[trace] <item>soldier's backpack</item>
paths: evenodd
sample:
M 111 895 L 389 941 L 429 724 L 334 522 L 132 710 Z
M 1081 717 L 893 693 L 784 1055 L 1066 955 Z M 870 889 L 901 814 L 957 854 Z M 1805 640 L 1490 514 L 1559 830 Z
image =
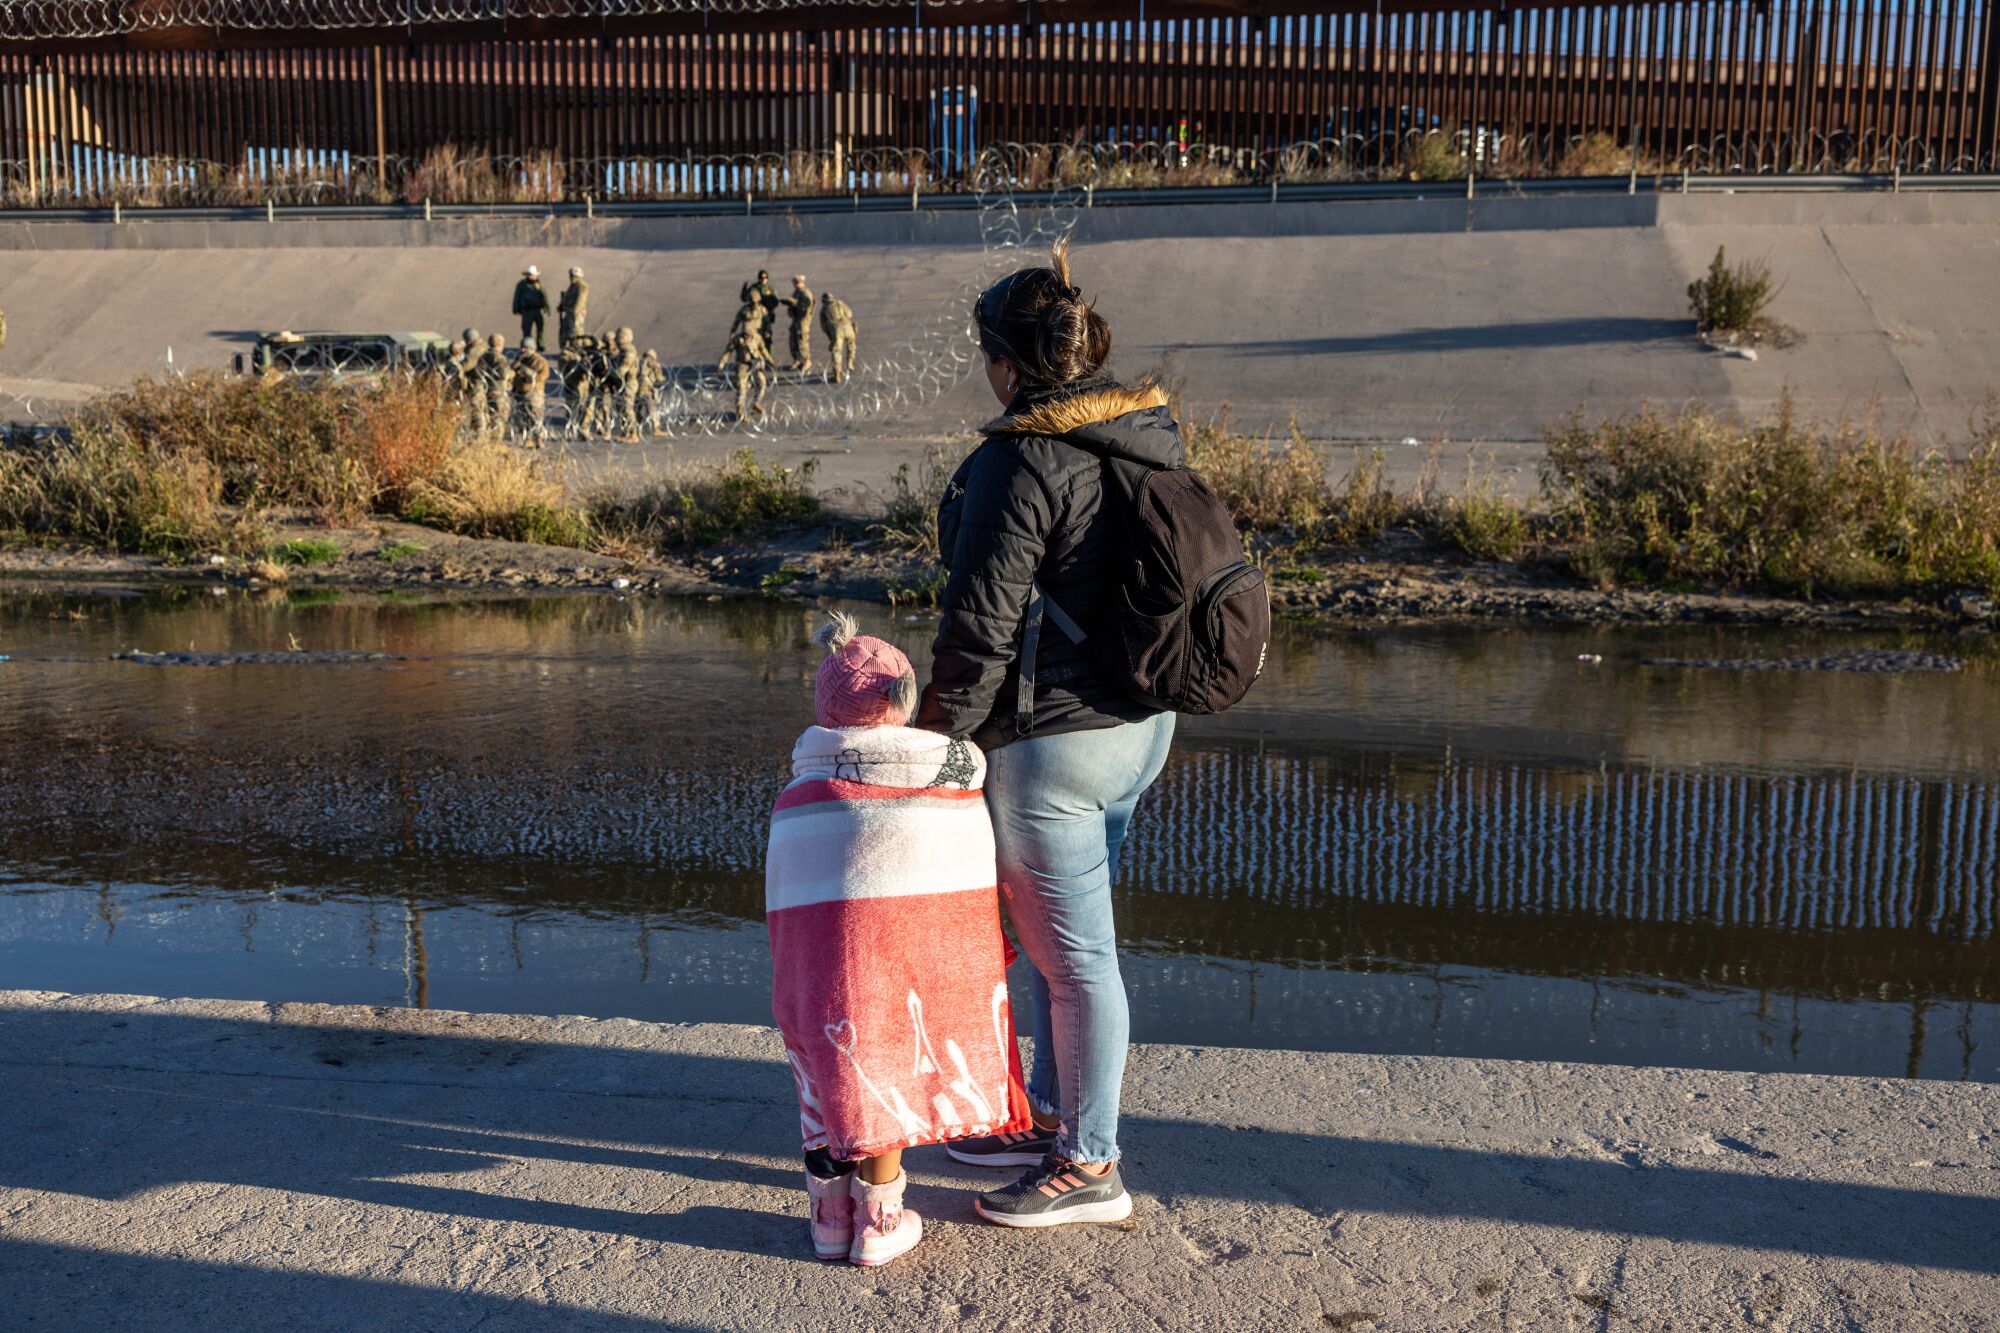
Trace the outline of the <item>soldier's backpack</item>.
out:
M 1128 559 L 1110 578 L 1107 613 L 1094 634 L 1087 633 L 1037 586 L 1029 609 L 1022 653 L 1022 733 L 1032 726 L 1033 661 L 1043 614 L 1086 651 L 1101 673 L 1138 700 L 1153 707 L 1189 714 L 1218 714 L 1241 700 L 1263 670 L 1271 626 L 1268 590 L 1262 572 L 1248 562 L 1232 516 L 1198 472 L 1187 467 L 1155 468 L 1136 460 L 1099 454 L 1106 504 L 1119 523 L 1116 546 Z

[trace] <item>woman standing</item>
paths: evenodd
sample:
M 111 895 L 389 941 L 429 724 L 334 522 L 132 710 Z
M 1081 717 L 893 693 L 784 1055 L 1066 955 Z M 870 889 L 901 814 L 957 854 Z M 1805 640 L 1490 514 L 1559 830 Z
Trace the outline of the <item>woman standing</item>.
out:
M 1036 1129 L 951 1145 L 952 1157 L 975 1165 L 1030 1168 L 1011 1186 L 980 1196 L 975 1209 L 990 1221 L 1015 1227 L 1121 1220 L 1133 1206 L 1117 1170 L 1119 1098 L 1129 1039 L 1128 1007 L 1117 955 L 1110 889 L 1122 843 L 1137 801 L 1162 771 L 1175 716 L 1139 702 L 1094 669 L 1081 643 L 1106 612 L 1121 549 L 1100 460 L 1119 456 L 1161 469 L 1182 466 L 1185 452 L 1164 392 L 1155 386 L 1123 387 L 1103 374 L 1112 332 L 1071 281 L 1066 244 L 1058 243 L 1051 266 L 1022 269 L 991 286 L 978 301 L 976 319 L 989 384 L 1006 413 L 982 429 L 986 439 L 956 472 L 940 510 L 940 546 L 950 570 L 919 726 L 976 741 L 990 757 L 985 795 L 993 816 L 1001 891 L 1031 964 L 1033 1063 L 1028 1088 Z

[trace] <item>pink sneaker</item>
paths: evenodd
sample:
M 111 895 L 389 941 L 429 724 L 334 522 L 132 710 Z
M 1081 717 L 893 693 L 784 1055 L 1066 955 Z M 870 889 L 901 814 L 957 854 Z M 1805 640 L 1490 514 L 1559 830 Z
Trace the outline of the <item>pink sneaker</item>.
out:
M 862 1266 L 882 1265 L 914 1248 L 922 1237 L 922 1218 L 916 1213 L 902 1208 L 908 1173 L 902 1173 L 893 1181 L 877 1185 L 865 1183 L 857 1172 L 852 1178 L 853 1220 L 853 1240 L 848 1255 L 851 1263 Z
M 811 1234 L 816 1256 L 822 1260 L 836 1261 L 848 1258 L 854 1242 L 854 1198 L 850 1186 L 851 1174 L 823 1180 L 807 1172 L 807 1187 L 811 1205 Z

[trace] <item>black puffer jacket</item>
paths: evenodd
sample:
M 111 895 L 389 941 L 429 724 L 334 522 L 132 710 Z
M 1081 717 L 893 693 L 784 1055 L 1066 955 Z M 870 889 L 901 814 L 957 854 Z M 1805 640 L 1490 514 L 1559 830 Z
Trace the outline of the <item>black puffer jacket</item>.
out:
M 957 470 L 940 508 L 940 545 L 948 570 L 930 683 L 923 694 L 918 725 L 996 748 L 1018 738 L 1018 669 L 1026 612 L 1036 584 L 1089 634 L 1103 618 L 1106 595 L 1116 586 L 1117 532 L 1114 515 L 1103 510 L 1100 457 L 1110 453 L 1166 468 L 1184 463 L 1184 447 L 1163 390 L 1149 384 L 1128 389 L 1104 378 L 1042 395 L 1022 394 L 1004 417 L 982 428 L 987 438 Z M 1044 621 L 1036 655 L 1033 735 L 1103 728 L 1146 718 L 1156 712 L 1101 677 L 1080 648 L 1052 621 Z

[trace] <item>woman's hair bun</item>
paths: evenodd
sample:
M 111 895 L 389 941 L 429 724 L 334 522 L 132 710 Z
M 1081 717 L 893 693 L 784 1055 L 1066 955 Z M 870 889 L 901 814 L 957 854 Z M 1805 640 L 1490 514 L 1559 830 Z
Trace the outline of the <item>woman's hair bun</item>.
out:
M 1096 374 L 1110 357 L 1112 331 L 1072 279 L 1068 237 L 1056 240 L 1048 267 L 1024 269 L 1004 279 L 980 299 L 978 315 L 982 348 L 990 355 L 1012 361 L 1031 384 L 1064 384 Z

